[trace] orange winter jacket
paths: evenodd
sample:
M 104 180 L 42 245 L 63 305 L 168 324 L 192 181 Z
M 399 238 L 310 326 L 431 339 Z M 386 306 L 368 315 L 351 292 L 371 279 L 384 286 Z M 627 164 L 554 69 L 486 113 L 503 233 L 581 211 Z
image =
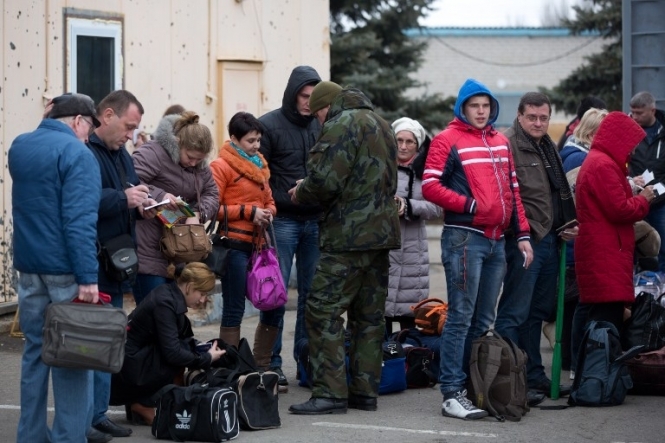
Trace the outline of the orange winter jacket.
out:
M 224 220 L 224 204 L 228 212 L 228 238 L 244 242 L 251 243 L 253 233 L 258 232 L 258 227 L 252 222 L 257 208 L 270 210 L 274 217 L 276 213 L 276 207 L 268 181 L 270 174 L 266 160 L 262 155 L 258 154 L 263 164 L 260 168 L 242 156 L 226 141 L 220 150 L 219 157 L 213 161 L 210 165 L 214 179 L 219 189 L 219 199 L 220 205 L 218 216 L 219 221 Z

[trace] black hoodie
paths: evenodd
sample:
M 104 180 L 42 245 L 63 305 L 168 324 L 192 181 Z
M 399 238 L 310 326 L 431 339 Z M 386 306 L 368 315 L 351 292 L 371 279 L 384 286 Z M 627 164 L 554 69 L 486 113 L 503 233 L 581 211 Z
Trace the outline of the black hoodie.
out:
M 297 180 L 305 178 L 307 174 L 306 165 L 310 148 L 314 145 L 320 133 L 321 128 L 317 119 L 312 116 L 303 116 L 297 110 L 296 102 L 298 93 L 304 86 L 317 84 L 322 80 L 315 70 L 308 66 L 297 66 L 291 73 L 283 96 L 282 107 L 268 113 L 259 118 L 265 129 L 262 135 L 260 151 L 267 160 L 271 175 L 269 182 L 277 208 L 277 215 L 284 217 L 301 220 L 315 219 L 320 215 L 321 207 L 314 205 L 293 204 L 288 194 L 289 190 L 295 186 Z

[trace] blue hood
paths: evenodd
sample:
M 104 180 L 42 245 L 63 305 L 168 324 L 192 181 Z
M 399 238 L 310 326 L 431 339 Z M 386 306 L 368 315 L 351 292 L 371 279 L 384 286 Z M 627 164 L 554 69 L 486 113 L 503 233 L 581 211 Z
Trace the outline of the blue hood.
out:
M 463 122 L 469 124 L 468 120 L 465 117 L 462 112 L 463 104 L 470 98 L 477 95 L 486 95 L 490 97 L 490 105 L 491 109 L 488 121 L 488 125 L 492 125 L 498 117 L 499 113 L 499 103 L 486 86 L 474 79 L 467 79 L 460 89 L 454 109 L 454 115 Z

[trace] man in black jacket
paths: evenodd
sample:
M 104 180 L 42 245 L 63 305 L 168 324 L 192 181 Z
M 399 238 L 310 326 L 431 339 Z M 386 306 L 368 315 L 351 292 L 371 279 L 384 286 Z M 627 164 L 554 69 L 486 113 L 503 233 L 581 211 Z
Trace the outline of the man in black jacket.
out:
M 309 66 L 297 66 L 291 73 L 284 93 L 281 107 L 270 112 L 259 118 L 265 129 L 261 141 L 260 151 L 266 159 L 271 173 L 270 185 L 277 208 L 277 214 L 273 222 L 280 264 L 284 282 L 288 285 L 294 254 L 296 258 L 298 297 L 296 327 L 294 343 L 306 338 L 304 319 L 305 302 L 319 257 L 318 233 L 318 219 L 322 211 L 318 205 L 298 204 L 291 201 L 288 191 L 295 186 L 297 181 L 307 176 L 306 164 L 310 148 L 315 144 L 321 129 L 319 122 L 312 116 L 309 106 L 309 99 L 314 86 L 322 80 L 315 69 Z M 271 361 L 271 369 L 280 375 L 279 384 L 281 393 L 288 391 L 288 382 L 281 369 L 282 328 L 279 329 Z M 294 351 L 294 358 L 298 358 Z
M 631 176 L 636 178 L 635 183 L 642 186 L 665 182 L 665 112 L 656 108 L 655 98 L 649 92 L 643 91 L 634 95 L 629 102 L 632 118 L 646 131 L 646 137 L 636 148 L 629 162 L 629 172 Z M 662 239 L 665 238 L 665 196 L 659 195 L 651 205 L 646 221 L 657 230 Z M 665 241 L 662 241 L 658 256 L 658 267 L 660 272 L 665 272 Z M 654 179 L 646 184 L 641 176 L 648 168 L 654 175 Z
M 97 239 L 102 244 L 106 241 L 122 234 L 128 234 L 134 237 L 134 225 L 137 217 L 154 217 L 155 211 L 147 211 L 144 215 L 142 207 L 155 203 L 148 195 L 148 187 L 141 184 L 135 171 L 131 157 L 123 145 L 132 138 L 134 130 L 139 126 L 144 111 L 142 105 L 133 94 L 124 90 L 110 92 L 98 105 L 98 117 L 101 124 L 89 138 L 87 145 L 99 163 L 102 183 L 102 192 L 98 214 L 97 231 Z M 122 427 L 110 420 L 106 414 L 109 402 L 111 374 L 95 370 L 94 375 L 92 426 L 95 430 L 117 437 L 127 437 L 132 433 L 131 429 Z M 128 283 L 115 281 L 107 274 L 101 253 L 99 256 L 99 290 L 112 296 L 111 304 L 116 307 L 122 307 L 125 288 Z M 87 441 L 105 441 L 103 437 L 91 438 L 89 433 Z

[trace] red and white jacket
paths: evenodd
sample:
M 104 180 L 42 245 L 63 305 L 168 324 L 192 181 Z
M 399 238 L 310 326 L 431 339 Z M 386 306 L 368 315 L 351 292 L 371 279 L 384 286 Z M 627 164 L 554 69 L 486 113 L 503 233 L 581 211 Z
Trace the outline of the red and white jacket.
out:
M 422 188 L 423 194 L 426 199 L 444 208 L 444 225 L 477 231 L 490 239 L 500 239 L 511 225 L 518 241 L 529 239 L 529 226 L 522 204 L 511 152 L 507 138 L 489 125 L 481 131 L 456 117 L 446 128 L 432 140 L 425 166 Z

